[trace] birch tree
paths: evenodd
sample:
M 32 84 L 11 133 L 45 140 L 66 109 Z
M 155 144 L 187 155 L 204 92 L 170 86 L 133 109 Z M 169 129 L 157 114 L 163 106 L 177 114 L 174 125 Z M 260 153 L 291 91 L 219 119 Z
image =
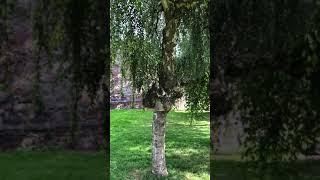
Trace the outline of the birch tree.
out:
M 166 118 L 168 113 L 172 108 L 176 100 L 184 95 L 183 87 L 185 87 L 192 81 L 199 82 L 194 77 L 200 79 L 204 77 L 208 77 L 208 67 L 209 63 L 207 43 L 207 2 L 194 0 L 164 0 L 151 2 L 142 0 L 111 1 L 111 26 L 112 38 L 111 49 L 114 53 L 119 49 L 124 53 L 126 58 L 124 60 L 130 72 L 134 88 L 143 90 L 147 94 L 145 105 L 154 110 L 152 128 L 152 173 L 161 176 L 168 176 L 168 171 L 166 166 L 165 149 L 165 140 Z M 208 78 L 204 78 L 206 88 Z M 194 71 L 197 67 L 199 71 Z

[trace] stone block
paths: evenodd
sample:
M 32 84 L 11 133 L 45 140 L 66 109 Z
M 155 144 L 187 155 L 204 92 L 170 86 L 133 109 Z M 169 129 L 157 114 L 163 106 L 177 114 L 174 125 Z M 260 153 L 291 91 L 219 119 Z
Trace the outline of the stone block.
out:
M 8 92 L 2 91 L 0 89 L 0 105 L 5 103 L 8 102 L 10 95 Z

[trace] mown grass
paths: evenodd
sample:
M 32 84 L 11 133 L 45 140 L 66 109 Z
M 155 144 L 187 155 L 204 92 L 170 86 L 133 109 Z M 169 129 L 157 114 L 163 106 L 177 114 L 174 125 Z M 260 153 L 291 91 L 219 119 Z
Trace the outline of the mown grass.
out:
M 234 180 L 320 180 L 320 160 L 300 160 L 294 163 L 269 164 L 259 169 L 256 163 L 250 162 L 246 162 L 240 159 L 240 155 L 212 155 L 213 159 L 211 161 L 211 173 L 212 179 Z
M 16 151 L 12 152 L 0 152 L 0 180 L 101 180 L 106 179 L 107 176 L 106 171 L 107 173 L 106 166 L 107 164 L 104 152 L 82 152 L 60 151 L 37 152 L 25 151 Z
M 209 172 L 209 162 L 210 157 L 209 148 L 210 144 L 209 135 L 209 120 L 208 116 L 195 122 L 190 127 L 190 122 L 188 118 L 188 114 L 183 112 L 169 112 L 166 127 L 166 158 L 169 175 L 167 178 L 158 178 L 152 175 L 151 170 L 151 151 L 152 129 L 152 111 L 148 110 L 111 110 L 111 138 L 110 147 L 111 167 L 110 171 L 112 180 L 141 179 L 173 179 L 182 180 L 187 179 L 198 180 L 206 180 L 210 179 Z

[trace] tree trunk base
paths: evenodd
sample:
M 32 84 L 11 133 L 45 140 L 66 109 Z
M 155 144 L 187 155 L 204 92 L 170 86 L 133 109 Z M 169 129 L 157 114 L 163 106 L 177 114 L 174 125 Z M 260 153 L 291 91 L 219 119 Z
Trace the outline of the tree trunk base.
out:
M 168 174 L 165 157 L 165 125 L 167 112 L 161 111 L 155 111 L 153 117 L 153 130 L 152 151 L 152 173 L 159 176 L 167 176 Z

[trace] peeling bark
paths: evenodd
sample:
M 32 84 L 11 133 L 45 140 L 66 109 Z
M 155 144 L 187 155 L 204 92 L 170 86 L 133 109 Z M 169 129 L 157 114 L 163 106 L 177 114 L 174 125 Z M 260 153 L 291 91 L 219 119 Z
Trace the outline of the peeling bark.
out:
M 163 61 L 161 65 L 160 66 L 160 71 L 159 82 L 160 88 L 164 90 L 166 94 L 165 96 L 170 98 L 170 95 L 174 94 L 173 90 L 176 88 L 177 84 L 174 73 L 175 73 L 175 48 L 177 44 L 178 30 L 177 32 L 179 25 L 179 19 L 175 17 L 174 11 L 173 10 L 166 13 L 165 14 L 165 20 L 166 24 L 163 30 L 163 34 L 162 51 Z
M 162 50 L 163 60 L 159 68 L 159 85 L 157 93 L 156 102 L 153 120 L 153 129 L 152 152 L 152 173 L 159 176 L 167 176 L 168 174 L 165 158 L 165 126 L 167 113 L 171 110 L 172 106 L 177 98 L 178 98 L 177 94 L 179 94 L 178 83 L 175 77 L 175 47 L 177 43 L 177 32 L 179 24 L 179 19 L 174 15 L 175 11 L 171 9 L 170 11 L 165 11 L 165 20 L 166 24 L 163 30 L 163 35 Z
M 152 150 L 152 173 L 158 175 L 163 176 L 167 176 L 168 174 L 166 165 L 165 154 L 165 127 L 167 112 L 161 111 L 156 111 L 155 109 L 153 117 L 153 124 L 152 126 L 153 130 L 153 134 L 152 145 L 153 143 Z

